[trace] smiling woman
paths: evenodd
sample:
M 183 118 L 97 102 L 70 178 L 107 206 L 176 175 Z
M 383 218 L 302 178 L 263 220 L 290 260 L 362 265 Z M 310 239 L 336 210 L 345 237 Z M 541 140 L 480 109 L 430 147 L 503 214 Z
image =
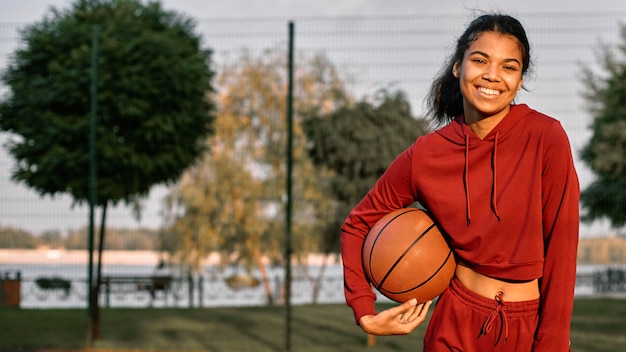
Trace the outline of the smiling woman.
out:
M 486 32 L 479 35 L 477 39 L 473 41 L 463 57 L 462 61 L 456 62 L 453 68 L 453 75 L 460 80 L 461 92 L 463 96 L 463 108 L 466 124 L 479 138 L 483 138 L 510 112 L 510 104 L 514 99 L 523 82 L 522 73 L 523 75 L 522 53 L 519 42 L 515 37 L 491 32 Z
M 432 120 L 441 128 L 420 138 L 396 158 L 367 194 L 348 216 L 341 230 L 346 300 L 353 310 L 357 322 L 366 332 L 378 335 L 407 334 L 425 321 L 429 303 L 419 304 L 413 300 L 377 313 L 373 304 L 375 299 L 362 268 L 360 254 L 366 234 L 380 218 L 393 211 L 417 203 L 428 209 L 443 230 L 457 261 L 456 273 L 448 288 L 440 295 L 424 339 L 424 350 L 501 351 L 568 351 L 570 322 L 574 295 L 579 216 L 578 211 L 579 187 L 568 139 L 560 123 L 554 119 L 514 101 L 530 68 L 530 47 L 524 28 L 516 18 L 500 14 L 485 14 L 473 20 L 458 40 L 455 52 L 449 58 L 433 83 L 428 101 Z M 468 312 L 461 317 L 459 311 Z

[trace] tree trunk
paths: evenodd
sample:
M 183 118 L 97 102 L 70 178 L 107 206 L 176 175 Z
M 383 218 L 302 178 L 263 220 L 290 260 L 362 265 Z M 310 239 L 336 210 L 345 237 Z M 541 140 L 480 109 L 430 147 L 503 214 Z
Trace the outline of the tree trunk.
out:
M 321 267 L 320 266 L 318 274 L 315 278 L 312 283 L 313 289 L 313 295 L 312 300 L 313 304 L 317 304 L 318 303 L 319 293 L 322 287 L 324 274 L 327 267 L 327 261 L 328 261 L 330 257 L 329 255 L 325 253 L 324 256 Z
M 94 288 L 93 301 L 94 314 L 93 318 L 92 327 L 92 340 L 95 341 L 99 339 L 100 335 L 100 315 L 99 296 L 102 279 L 102 257 L 105 239 L 105 225 L 107 205 L 106 202 L 102 207 L 102 212 L 98 245 L 98 259 L 96 279 L 96 283 Z
M 274 299 L 272 293 L 271 287 L 267 273 L 266 267 L 265 266 L 262 260 L 262 255 L 257 249 L 256 253 L 255 257 L 256 257 L 257 264 L 261 273 L 262 278 L 262 282 L 264 287 L 269 307 L 274 305 Z
M 303 270 L 304 276 L 311 286 L 312 290 L 312 304 L 318 304 L 319 294 L 323 285 L 323 280 L 326 269 L 328 266 L 328 262 L 330 259 L 330 253 L 323 253 L 322 263 L 317 274 L 318 275 L 312 275 L 309 270 L 309 265 L 308 260 L 305 264 Z

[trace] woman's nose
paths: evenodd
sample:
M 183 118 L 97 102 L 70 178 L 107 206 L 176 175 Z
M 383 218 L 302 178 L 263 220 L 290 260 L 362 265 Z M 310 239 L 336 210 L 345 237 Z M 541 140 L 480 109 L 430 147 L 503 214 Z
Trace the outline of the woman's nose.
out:
M 499 73 L 497 67 L 490 65 L 486 67 L 484 72 L 482 78 L 491 82 L 499 81 Z

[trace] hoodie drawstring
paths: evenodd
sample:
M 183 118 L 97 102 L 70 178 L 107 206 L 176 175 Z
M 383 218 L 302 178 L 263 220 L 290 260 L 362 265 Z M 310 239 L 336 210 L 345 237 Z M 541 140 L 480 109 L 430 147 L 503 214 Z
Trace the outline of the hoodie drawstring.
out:
M 497 345 L 501 338 L 504 331 L 504 343 L 506 343 L 508 338 L 509 331 L 508 330 L 508 320 L 504 309 L 503 294 L 504 293 L 500 292 L 495 297 L 497 304 L 493 311 L 489 315 L 484 322 L 482 327 L 480 336 L 484 336 L 488 334 L 491 330 L 496 319 L 499 317 L 501 321 L 500 331 L 495 342 L 494 346 Z
M 496 163 L 497 159 L 497 151 L 498 137 L 501 131 L 497 131 L 495 135 L 491 158 L 492 179 L 491 200 L 491 208 L 497 219 L 499 222 L 501 220 L 497 206 L 497 167 Z M 471 223 L 470 194 L 469 193 L 469 136 L 465 135 L 465 147 L 464 179 L 464 184 L 466 208 L 466 219 L 467 225 L 468 227 Z
M 468 179 L 469 169 L 469 137 L 465 134 L 465 154 L 464 177 L 464 183 L 466 203 L 466 218 L 467 226 L 471 225 L 471 212 L 470 208 L 469 185 Z
M 499 222 L 500 218 L 497 207 L 497 201 L 496 174 L 497 166 L 496 168 L 497 151 L 498 137 L 500 132 L 498 130 L 495 135 L 493 148 L 492 155 L 492 186 L 491 203 L 492 209 Z

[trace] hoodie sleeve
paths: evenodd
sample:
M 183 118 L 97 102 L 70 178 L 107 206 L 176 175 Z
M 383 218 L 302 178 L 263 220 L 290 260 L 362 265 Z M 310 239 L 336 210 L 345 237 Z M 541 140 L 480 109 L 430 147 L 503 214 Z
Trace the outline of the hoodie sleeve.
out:
M 536 330 L 533 352 L 546 351 L 553 352 L 569 351 L 570 324 L 574 300 L 574 291 L 576 275 L 576 263 L 579 228 L 579 202 L 580 192 L 578 179 L 574 166 L 569 141 L 560 123 L 555 122 L 548 128 L 548 132 L 544 139 L 542 175 L 544 256 L 543 276 L 540 280 L 541 301 L 539 315 L 539 324 Z
M 376 297 L 366 278 L 362 264 L 362 248 L 365 237 L 369 231 L 380 218 L 391 211 L 411 205 L 414 201 L 411 183 L 411 169 L 413 150 L 413 145 L 399 155 L 389 166 L 385 172 L 377 181 L 373 187 L 348 215 L 341 229 L 341 250 L 344 274 L 344 291 L 347 305 L 352 308 L 357 323 L 363 315 L 375 315 L 374 302 Z

